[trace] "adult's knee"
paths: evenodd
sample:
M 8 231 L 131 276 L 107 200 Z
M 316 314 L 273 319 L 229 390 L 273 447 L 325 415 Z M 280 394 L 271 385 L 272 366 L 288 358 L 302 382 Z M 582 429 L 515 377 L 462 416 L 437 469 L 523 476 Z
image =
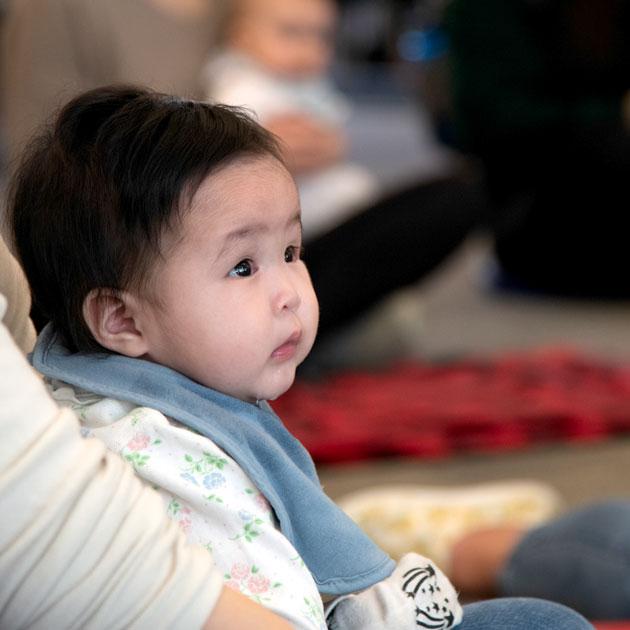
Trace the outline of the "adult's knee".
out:
M 503 598 L 478 602 L 464 606 L 464 613 L 463 622 L 457 629 L 462 630 L 503 630 L 507 628 L 511 630 L 547 630 L 551 627 L 555 630 L 593 630 L 593 626 L 583 617 L 573 610 L 560 604 L 539 599 L 527 598 Z
M 539 597 L 566 604 L 590 618 L 613 619 L 630 617 L 630 501 L 607 501 L 582 508 L 531 531 L 521 542 L 508 562 L 501 576 L 502 591 L 506 595 Z

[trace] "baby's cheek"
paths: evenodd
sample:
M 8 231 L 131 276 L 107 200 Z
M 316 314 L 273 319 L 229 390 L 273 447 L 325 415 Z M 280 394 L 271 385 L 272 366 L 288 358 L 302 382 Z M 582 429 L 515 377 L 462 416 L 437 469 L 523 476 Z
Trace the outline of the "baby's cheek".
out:
M 303 301 L 308 307 L 310 314 L 311 321 L 312 321 L 316 327 L 319 319 L 319 305 L 316 293 L 312 284 L 309 276 L 307 283 L 307 288 L 303 295 Z
M 319 305 L 313 294 L 313 298 L 308 307 L 308 311 L 305 317 L 306 323 L 305 328 L 307 327 L 309 338 L 309 351 L 314 341 L 317 331 L 319 319 Z

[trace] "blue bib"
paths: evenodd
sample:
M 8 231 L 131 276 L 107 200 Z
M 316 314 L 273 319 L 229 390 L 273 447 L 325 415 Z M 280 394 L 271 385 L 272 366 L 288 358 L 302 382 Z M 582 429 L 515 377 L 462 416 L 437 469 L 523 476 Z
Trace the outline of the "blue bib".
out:
M 95 354 L 71 353 L 60 343 L 50 324 L 41 333 L 31 357 L 33 367 L 45 376 L 102 396 L 156 409 L 211 440 L 230 455 L 243 469 L 269 501 L 275 512 L 282 532 L 297 550 L 312 574 L 321 592 L 338 595 L 364 589 L 390 575 L 394 567 L 393 561 L 363 533 L 361 529 L 323 492 L 313 462 L 305 448 L 292 436 L 266 402 L 256 405 L 239 400 L 202 386 L 170 368 L 151 362 L 108 353 Z

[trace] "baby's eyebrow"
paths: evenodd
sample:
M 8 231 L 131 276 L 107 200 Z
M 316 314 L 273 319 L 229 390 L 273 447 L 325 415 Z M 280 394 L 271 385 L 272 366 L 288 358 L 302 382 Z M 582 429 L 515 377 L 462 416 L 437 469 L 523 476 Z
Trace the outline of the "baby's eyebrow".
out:
M 301 227 L 301 210 L 299 207 L 294 214 L 287 222 L 287 226 L 289 226 L 294 223 L 299 223 Z
M 269 224 L 261 221 L 242 226 L 228 232 L 223 239 L 223 244 L 216 258 L 219 259 L 234 246 L 237 242 L 254 237 L 269 232 L 271 228 Z M 294 224 L 298 224 L 301 235 L 302 230 L 301 213 L 298 209 L 286 223 L 286 228 L 290 227 Z
M 233 242 L 247 238 L 251 236 L 255 236 L 269 231 L 269 226 L 263 223 L 255 223 L 232 230 L 224 237 L 224 244 L 228 245 Z
M 301 236 L 303 228 L 302 224 L 301 215 L 301 211 L 299 208 L 297 211 L 289 221 L 288 220 L 287 226 L 290 226 L 297 223 L 299 227 L 300 233 Z

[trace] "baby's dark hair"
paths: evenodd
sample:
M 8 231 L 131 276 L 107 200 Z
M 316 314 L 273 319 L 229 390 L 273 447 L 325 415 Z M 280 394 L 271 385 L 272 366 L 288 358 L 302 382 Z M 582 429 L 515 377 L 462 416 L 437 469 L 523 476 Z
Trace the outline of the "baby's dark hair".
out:
M 131 288 L 145 290 L 150 265 L 161 255 L 160 242 L 164 230 L 173 229 L 189 206 L 195 191 L 206 177 L 237 158 L 269 155 L 282 160 L 275 138 L 238 108 L 181 99 L 133 86 L 110 86 L 91 90 L 71 100 L 59 114 L 54 124 L 33 141 L 23 158 L 10 186 L 9 217 L 17 252 L 30 283 L 34 302 L 44 317 L 51 321 L 71 350 L 87 351 L 102 350 L 84 321 L 82 308 L 85 298 L 94 289 L 108 288 L 115 292 Z

